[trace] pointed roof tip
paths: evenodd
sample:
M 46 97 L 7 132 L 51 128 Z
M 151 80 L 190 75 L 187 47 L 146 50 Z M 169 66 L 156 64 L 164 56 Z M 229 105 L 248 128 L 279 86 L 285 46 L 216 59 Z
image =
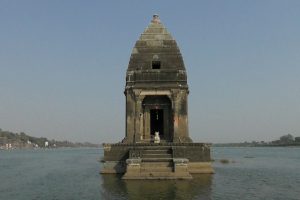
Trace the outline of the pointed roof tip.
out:
M 160 24 L 161 22 L 158 14 L 154 14 L 153 17 L 154 18 L 150 21 L 153 23 Z

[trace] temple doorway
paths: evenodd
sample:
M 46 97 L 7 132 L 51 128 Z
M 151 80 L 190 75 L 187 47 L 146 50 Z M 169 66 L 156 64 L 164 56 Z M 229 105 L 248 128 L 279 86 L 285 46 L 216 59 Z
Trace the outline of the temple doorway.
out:
M 153 137 L 155 134 L 155 132 L 159 132 L 160 137 L 163 137 L 164 133 L 164 128 L 163 126 L 164 124 L 163 109 L 151 109 L 150 112 L 150 128 L 151 136 Z
M 147 141 L 153 142 L 153 137 L 154 139 L 155 132 L 159 132 L 160 139 L 164 141 L 168 142 L 172 141 L 173 137 L 173 133 L 172 112 L 171 102 L 168 96 L 162 95 L 150 95 L 145 97 L 142 104 L 143 106 L 143 124 L 141 130 L 143 138 L 146 142 Z

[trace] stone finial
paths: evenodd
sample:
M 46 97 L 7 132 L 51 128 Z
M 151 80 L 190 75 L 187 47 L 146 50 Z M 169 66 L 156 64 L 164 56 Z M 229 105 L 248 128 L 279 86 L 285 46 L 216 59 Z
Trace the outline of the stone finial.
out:
M 154 14 L 153 17 L 152 21 L 150 22 L 160 24 L 161 23 L 159 17 L 159 15 L 158 14 Z

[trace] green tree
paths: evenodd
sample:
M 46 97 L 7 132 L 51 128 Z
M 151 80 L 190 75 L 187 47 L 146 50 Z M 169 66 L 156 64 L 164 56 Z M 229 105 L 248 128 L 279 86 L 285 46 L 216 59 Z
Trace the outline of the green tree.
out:
M 294 137 L 290 134 L 285 135 L 280 137 L 280 142 L 285 143 L 290 143 L 294 142 Z

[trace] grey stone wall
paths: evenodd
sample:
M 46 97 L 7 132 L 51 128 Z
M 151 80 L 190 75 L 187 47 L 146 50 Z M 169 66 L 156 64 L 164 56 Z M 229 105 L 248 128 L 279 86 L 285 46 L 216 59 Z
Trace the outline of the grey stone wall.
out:
M 211 162 L 210 153 L 210 144 L 202 143 L 182 143 L 156 144 L 151 143 L 145 144 L 128 144 L 119 143 L 115 144 L 104 144 L 104 161 L 126 161 L 126 159 L 130 157 L 129 152 L 137 152 L 134 154 L 142 156 L 142 150 L 152 149 L 156 148 L 157 149 L 162 149 L 171 148 L 172 150 L 173 158 L 187 158 L 191 162 Z M 135 157 L 132 154 L 131 157 Z
M 174 146 L 172 147 L 173 153 L 173 158 L 186 158 L 191 162 L 209 162 L 211 161 L 210 152 L 210 147 L 206 146 L 208 145 L 202 144 L 204 145 L 194 145 L 178 146 Z

